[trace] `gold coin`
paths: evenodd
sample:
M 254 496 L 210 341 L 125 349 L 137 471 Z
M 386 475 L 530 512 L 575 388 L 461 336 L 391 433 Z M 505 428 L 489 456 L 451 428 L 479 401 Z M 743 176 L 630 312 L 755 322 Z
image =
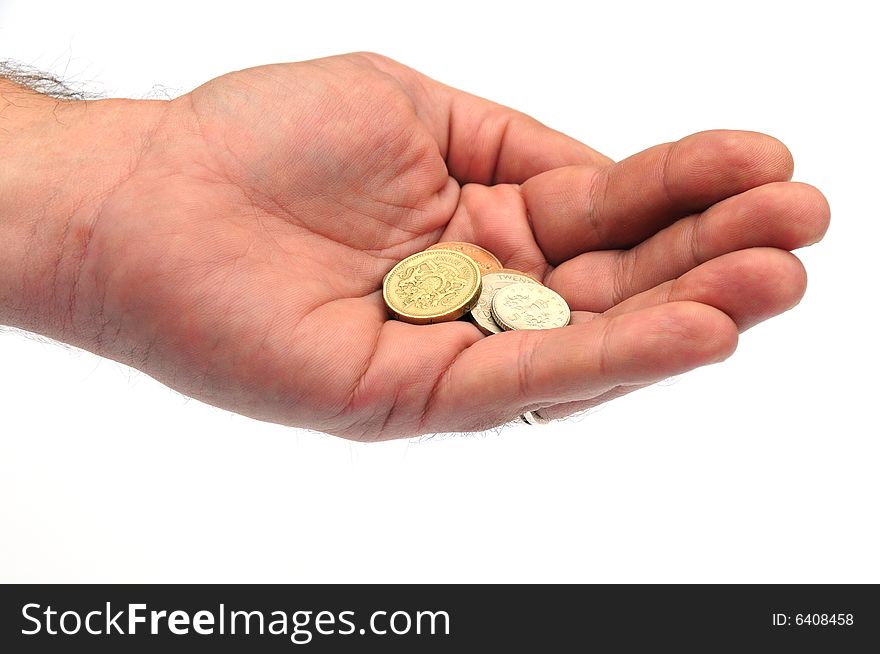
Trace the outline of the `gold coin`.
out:
M 439 242 L 426 249 L 431 250 L 440 249 L 458 251 L 468 256 L 476 262 L 482 274 L 485 274 L 502 270 L 502 264 L 492 253 L 474 244 L 463 242 Z
M 493 318 L 500 327 L 505 330 L 549 329 L 566 326 L 570 320 L 570 310 L 566 302 L 560 295 L 548 288 L 538 284 L 518 283 L 509 285 L 497 291 L 492 299 L 491 312 Z
M 469 311 L 477 301 L 481 288 L 481 273 L 479 267 L 469 256 L 454 250 L 437 249 L 420 252 L 406 258 L 394 266 L 383 281 L 383 297 L 391 316 L 405 322 L 416 324 L 428 324 L 456 320 Z
M 513 271 L 503 271 L 484 274 L 482 280 L 482 289 L 476 305 L 471 310 L 471 316 L 474 322 L 481 332 L 488 335 L 499 333 L 503 331 L 493 318 L 491 312 L 492 298 L 498 290 L 506 286 L 517 283 L 539 284 L 534 279 L 521 272 Z

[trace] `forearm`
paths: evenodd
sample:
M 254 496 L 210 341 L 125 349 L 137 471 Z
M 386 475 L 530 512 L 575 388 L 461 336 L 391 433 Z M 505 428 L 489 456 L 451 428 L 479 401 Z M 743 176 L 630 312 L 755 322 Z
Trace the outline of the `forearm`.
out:
M 56 209 L 52 203 L 51 161 L 55 148 L 50 145 L 60 131 L 53 125 L 52 110 L 59 102 L 0 77 L 0 116 L 2 120 L 0 134 L 0 249 L 0 322 L 33 329 L 36 325 L 35 308 L 45 300 L 43 289 L 48 263 L 52 253 L 50 243 L 58 243 L 60 221 L 52 219 Z
M 149 115 L 132 101 L 64 101 L 45 95 L 0 77 L 0 269 L 0 322 L 80 344 L 89 338 L 82 328 L 87 312 L 77 311 L 78 279 L 94 226 L 100 216 L 102 203 L 125 177 L 142 134 L 149 129 Z

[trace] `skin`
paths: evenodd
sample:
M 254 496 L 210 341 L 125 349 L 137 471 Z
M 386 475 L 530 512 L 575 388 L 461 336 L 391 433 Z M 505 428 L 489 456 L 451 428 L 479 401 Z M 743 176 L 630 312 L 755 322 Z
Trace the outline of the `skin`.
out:
M 61 340 L 133 366 L 191 397 L 253 417 L 366 441 L 430 433 L 481 430 L 509 421 L 528 409 L 556 419 L 632 390 L 732 355 L 740 331 L 795 306 L 805 291 L 805 270 L 789 251 L 820 240 L 828 226 L 829 208 L 820 191 L 792 181 L 793 159 L 783 143 L 761 133 L 711 130 L 651 148 L 618 163 L 514 110 L 443 85 L 389 59 L 368 52 L 304 62 L 267 66 L 226 74 L 172 101 L 58 101 L 0 79 L 0 261 L 0 321 Z M 469 241 L 492 251 L 505 265 L 535 275 L 566 298 L 573 311 L 572 324 L 563 329 L 504 333 L 487 338 L 465 320 L 420 327 L 386 319 L 380 280 L 396 262 L 441 240 Z

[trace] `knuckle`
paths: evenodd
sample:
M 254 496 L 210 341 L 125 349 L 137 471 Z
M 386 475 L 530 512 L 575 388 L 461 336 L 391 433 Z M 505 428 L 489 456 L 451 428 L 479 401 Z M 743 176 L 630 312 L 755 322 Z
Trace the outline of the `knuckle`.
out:
M 611 300 L 611 306 L 615 306 L 632 295 L 634 288 L 636 272 L 636 263 L 638 248 L 630 250 L 623 250 L 619 251 L 615 259 L 614 268 L 614 273 L 612 277 Z
M 603 207 L 605 203 L 608 192 L 610 181 L 610 167 L 597 170 L 591 181 L 587 197 L 587 204 L 584 210 L 584 214 L 587 225 L 593 234 L 597 243 L 604 243 L 606 240 L 601 218 L 604 212 Z
M 538 363 L 540 357 L 541 347 L 545 334 L 539 331 L 521 332 L 521 337 L 516 345 L 517 351 L 516 359 L 517 363 L 516 392 L 517 404 L 525 406 L 535 402 L 543 386 Z

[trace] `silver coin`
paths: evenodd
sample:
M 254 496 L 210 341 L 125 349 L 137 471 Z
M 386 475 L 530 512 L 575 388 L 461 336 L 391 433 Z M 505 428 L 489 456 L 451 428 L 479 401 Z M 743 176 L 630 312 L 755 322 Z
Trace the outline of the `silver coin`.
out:
M 525 283 L 539 285 L 540 283 L 524 274 L 512 272 L 495 272 L 482 274 L 482 290 L 476 305 L 471 311 L 471 316 L 474 322 L 481 332 L 488 335 L 500 333 L 503 329 L 493 320 L 491 309 L 493 297 L 498 290 L 512 284 Z
M 492 318 L 504 330 L 550 329 L 567 325 L 570 320 L 570 310 L 564 299 L 554 291 L 541 285 L 522 283 L 507 285 L 495 293 L 491 305 Z

